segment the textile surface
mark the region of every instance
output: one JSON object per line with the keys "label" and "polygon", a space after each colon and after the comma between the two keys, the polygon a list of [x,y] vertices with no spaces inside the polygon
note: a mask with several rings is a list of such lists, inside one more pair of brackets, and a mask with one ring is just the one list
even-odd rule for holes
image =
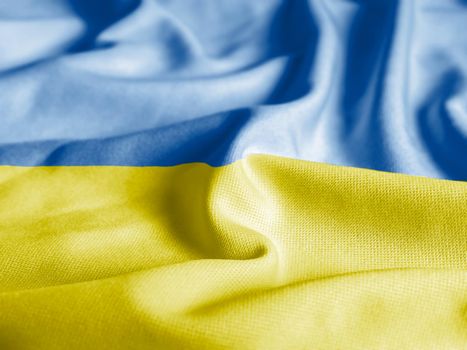
{"label": "textile surface", "polygon": [[467,180],[467,164],[465,156],[467,127],[465,78],[467,74],[467,38],[462,34],[467,20],[466,0],[268,0],[262,1],[230,0],[4,0],[0,6],[0,108],[2,115],[0,134],[0,163],[8,165],[171,165],[200,161],[215,165],[226,164],[252,153],[264,153],[329,163],[459,180]]}
{"label": "textile surface", "polygon": [[1,0],[0,13],[0,349],[356,349],[467,349],[467,34],[467,0]]}
{"label": "textile surface", "polygon": [[3,268],[0,283],[0,339],[11,348],[60,348],[64,345],[86,349],[99,344],[99,348],[224,349],[363,349],[462,349],[466,346],[467,246],[467,183],[425,179],[266,156],[251,156],[231,165],[215,168],[202,164],[190,164],[173,167],[45,167],[29,168],[7,167],[2,169],[2,183],[9,183],[0,200],[0,219],[2,231],[0,264]]}

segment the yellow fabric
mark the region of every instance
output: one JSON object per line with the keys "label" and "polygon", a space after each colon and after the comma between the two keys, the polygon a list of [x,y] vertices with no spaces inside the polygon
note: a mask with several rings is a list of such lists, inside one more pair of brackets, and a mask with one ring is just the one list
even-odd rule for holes
{"label": "yellow fabric", "polygon": [[429,179],[256,155],[219,169],[198,163],[171,167],[0,167],[0,349],[467,349],[467,183]]}

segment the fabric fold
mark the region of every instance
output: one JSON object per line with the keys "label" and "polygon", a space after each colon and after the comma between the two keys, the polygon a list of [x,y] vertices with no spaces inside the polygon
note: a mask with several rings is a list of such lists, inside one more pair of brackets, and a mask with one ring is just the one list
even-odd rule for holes
{"label": "fabric fold", "polygon": [[[166,167],[1,167],[0,204],[1,251],[0,256],[0,328],[18,337],[0,337],[9,346],[23,348],[59,348],[65,344],[84,348],[91,344],[100,344],[100,348],[257,348],[312,347],[325,349],[344,345],[349,348],[392,346],[387,339],[400,339],[403,329],[410,327],[413,337],[402,336],[401,349],[431,344],[432,348],[459,347],[465,339],[465,281],[467,241],[466,223],[467,188],[464,182],[437,180],[328,165],[265,155],[254,155],[230,165],[215,167],[197,163]],[[435,324],[443,324],[443,331],[428,333]],[[293,328],[298,316],[301,329]]]}

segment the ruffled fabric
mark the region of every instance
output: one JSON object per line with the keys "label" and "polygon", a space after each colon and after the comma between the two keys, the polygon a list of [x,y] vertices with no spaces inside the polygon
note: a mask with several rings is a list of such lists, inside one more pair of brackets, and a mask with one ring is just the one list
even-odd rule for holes
{"label": "ruffled fabric", "polygon": [[218,165],[226,164],[254,153],[264,153],[329,163],[450,179],[467,179],[465,152],[467,148],[467,110],[465,80],[467,73],[467,40],[463,33],[467,19],[467,2],[458,0],[392,1],[321,0],[269,1],[231,0],[108,0],[102,1],[80,0],[32,1],[4,0],[0,6],[0,108],[2,115],[0,134],[0,163],[12,165],[171,165],[195,161]]}
{"label": "ruffled fabric", "polygon": [[3,349],[21,350],[52,349],[247,349],[321,349],[326,350],[399,349],[465,349],[467,344],[467,215],[467,183],[349,168],[269,156],[255,155],[223,167],[212,167],[205,164],[187,164],[171,167],[0,167],[0,344]]}

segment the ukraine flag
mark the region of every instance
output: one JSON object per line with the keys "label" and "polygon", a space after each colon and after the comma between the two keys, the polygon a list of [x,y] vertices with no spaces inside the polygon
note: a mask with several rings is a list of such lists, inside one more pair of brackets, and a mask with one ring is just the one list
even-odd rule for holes
{"label": "ukraine flag", "polygon": [[467,0],[0,0],[0,349],[175,349],[444,350],[467,350],[467,43]]}

